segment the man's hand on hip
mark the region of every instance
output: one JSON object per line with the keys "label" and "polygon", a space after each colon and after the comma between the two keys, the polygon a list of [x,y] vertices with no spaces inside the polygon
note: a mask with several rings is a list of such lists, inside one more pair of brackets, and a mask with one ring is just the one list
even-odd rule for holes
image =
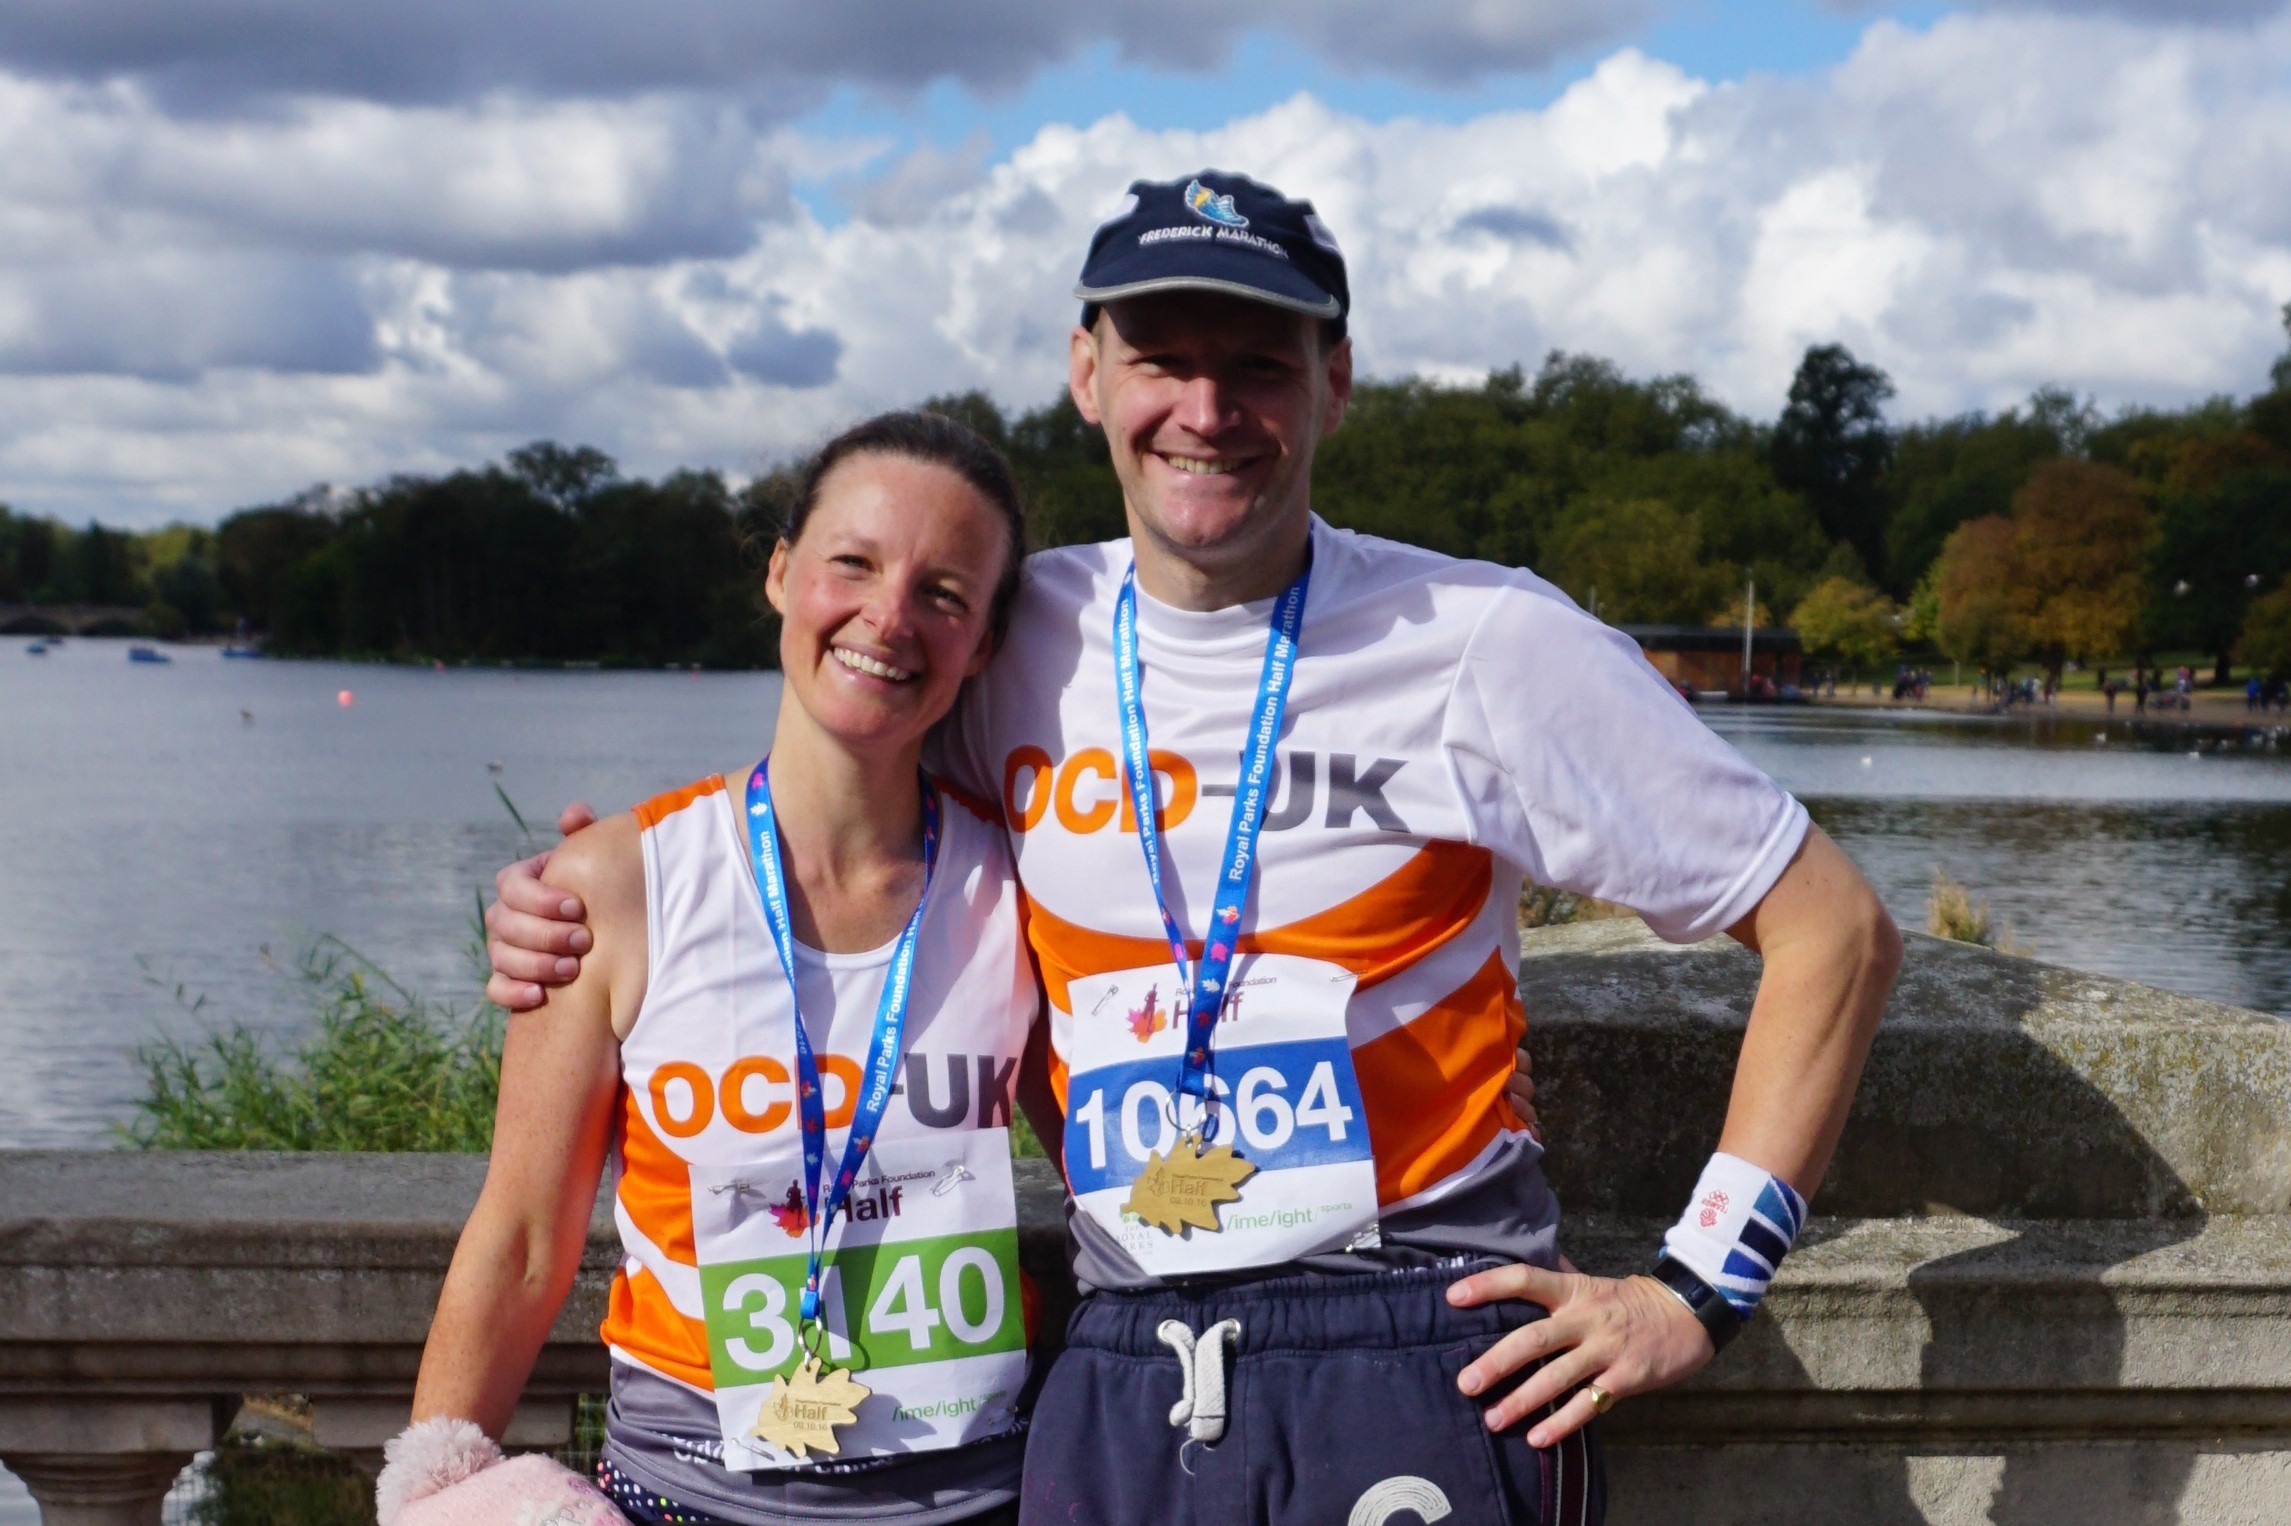
{"label": "man's hand on hip", "polygon": [[[544,879],[551,854],[544,852],[505,867],[496,876],[497,899],[485,909],[486,947],[492,970],[486,989],[488,1000],[511,1011],[531,1010],[544,1004],[548,987],[565,985],[574,979],[593,940],[583,921],[587,912],[579,898],[551,888]],[[596,821],[594,811],[578,801],[560,813],[559,832],[569,837]]]}
{"label": "man's hand on hip", "polygon": [[1515,1264],[1474,1274],[1449,1286],[1450,1303],[1468,1307],[1508,1298],[1526,1299],[1547,1308],[1548,1316],[1509,1333],[1459,1373],[1458,1386],[1468,1395],[1480,1395],[1539,1358],[1545,1365],[1484,1412],[1490,1430],[1503,1430],[1556,1399],[1561,1405],[1526,1434],[1530,1445],[1545,1449],[1590,1422],[1596,1411],[1590,1383],[1605,1391],[1611,1402],[1678,1383],[1709,1362],[1714,1353],[1711,1337],[1691,1310],[1671,1291],[1649,1276],[1613,1279]]}

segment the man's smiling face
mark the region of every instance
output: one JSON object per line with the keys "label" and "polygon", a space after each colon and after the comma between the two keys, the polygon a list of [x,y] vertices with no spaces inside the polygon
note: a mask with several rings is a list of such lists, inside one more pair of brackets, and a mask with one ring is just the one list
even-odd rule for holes
{"label": "man's smiling face", "polygon": [[1351,389],[1350,340],[1325,343],[1319,320],[1268,304],[1215,293],[1181,290],[1108,303],[1091,329],[1075,329],[1070,348],[1070,389],[1083,418],[1103,428],[1136,531],[1190,562],[1210,566],[1243,560],[1308,513],[1313,450],[1340,423]]}

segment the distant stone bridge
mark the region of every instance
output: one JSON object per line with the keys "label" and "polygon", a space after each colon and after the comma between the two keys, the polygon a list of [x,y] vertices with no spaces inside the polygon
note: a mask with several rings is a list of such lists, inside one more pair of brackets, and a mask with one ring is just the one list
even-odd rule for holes
{"label": "distant stone bridge", "polygon": [[0,635],[141,635],[144,610],[130,606],[79,604],[48,604],[0,603]]}

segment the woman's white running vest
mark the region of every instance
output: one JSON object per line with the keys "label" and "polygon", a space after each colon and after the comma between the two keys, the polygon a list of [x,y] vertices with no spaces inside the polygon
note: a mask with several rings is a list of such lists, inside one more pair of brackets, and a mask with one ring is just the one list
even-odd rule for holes
{"label": "woman's white running vest", "polygon": [[[837,1460],[804,1464],[743,1449],[736,1400],[784,1364],[794,1311],[769,1284],[805,1251],[791,1002],[756,887],[736,795],[719,775],[640,805],[649,951],[646,997],[622,1049],[612,1157],[613,1204],[624,1252],[602,1333],[615,1361],[608,1457],[636,1479],[683,1503],[735,1521],[932,1520],[1017,1486],[1016,1379],[1022,1381],[1031,1302],[1000,1237],[1011,1221],[1006,1165],[1017,1069],[1039,1002],[1003,833],[976,805],[944,787],[939,860],[919,934],[899,1085],[829,1248],[842,1252],[832,1319],[880,1354],[859,1377],[901,1403],[870,1403]],[[893,945],[857,955],[796,950],[801,1011],[820,1066],[830,1162],[839,1158]]]}

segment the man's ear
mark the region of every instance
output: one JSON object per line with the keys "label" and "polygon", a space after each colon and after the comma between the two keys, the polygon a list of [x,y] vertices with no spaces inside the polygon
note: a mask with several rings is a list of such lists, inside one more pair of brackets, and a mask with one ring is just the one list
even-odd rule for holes
{"label": "man's ear", "polygon": [[788,541],[783,538],[776,542],[770,557],[764,584],[766,597],[775,612],[785,615],[786,605],[786,584],[790,547]]}
{"label": "man's ear", "polygon": [[1084,421],[1094,426],[1102,424],[1095,395],[1095,386],[1099,360],[1096,337],[1092,331],[1077,325],[1069,335],[1069,389],[1071,398]]}
{"label": "man's ear", "polygon": [[1325,361],[1325,378],[1331,398],[1331,405],[1323,421],[1321,432],[1324,438],[1340,426],[1346,414],[1353,389],[1353,352],[1351,336],[1347,335],[1328,351]]}

